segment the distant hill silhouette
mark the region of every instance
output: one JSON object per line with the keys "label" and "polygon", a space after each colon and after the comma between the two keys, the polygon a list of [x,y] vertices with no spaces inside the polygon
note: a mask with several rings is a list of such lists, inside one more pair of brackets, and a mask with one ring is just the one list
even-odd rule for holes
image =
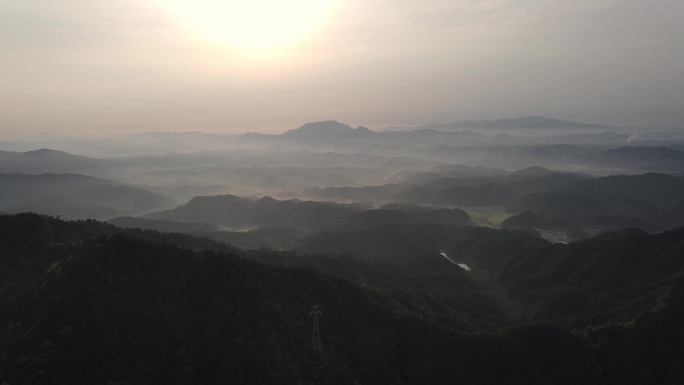
{"label": "distant hill silhouette", "polygon": [[180,222],[207,222],[217,225],[241,229],[262,226],[279,226],[294,227],[309,230],[341,224],[354,214],[361,211],[362,207],[358,205],[294,200],[287,200],[281,201],[268,197],[257,199],[244,198],[233,195],[221,195],[219,196],[202,196],[193,198],[189,202],[174,209],[147,214],[143,218],[159,220],[168,220]]}
{"label": "distant hill silhouette", "polygon": [[355,129],[345,124],[332,120],[327,121],[315,122],[305,124],[299,128],[290,130],[282,134],[281,137],[288,138],[319,137],[340,137],[365,136],[377,134],[365,127],[359,127]]}
{"label": "distant hill silhouette", "polygon": [[[401,183],[362,187],[307,188],[303,191],[304,195],[320,199],[336,199],[352,201],[369,200],[383,203],[400,202],[419,204],[460,206],[487,206],[506,205],[508,212],[514,215],[502,225],[511,228],[534,228],[564,230],[613,230],[636,227],[652,231],[678,227],[682,222],[682,211],[684,192],[684,177],[654,173],[597,177],[586,174],[554,171],[539,167],[533,167],[514,171],[501,170],[499,175],[486,170],[479,176],[468,171],[465,177],[442,177],[451,170],[447,168],[438,169],[445,174],[435,172],[410,174],[392,179],[411,180],[418,182],[413,184]],[[526,211],[530,212],[520,217],[515,215]]]}
{"label": "distant hill silhouette", "polygon": [[[577,228],[590,229],[618,229],[630,227],[636,227],[648,230],[663,230],[679,226],[682,222],[680,206],[684,195],[684,178],[664,174],[649,173],[637,175],[619,175],[596,178],[571,178],[563,177],[555,187],[547,184],[545,189],[528,190],[528,194],[515,201],[509,203],[507,209],[512,213],[523,213],[510,218],[501,225],[510,228],[532,227],[537,228],[573,229]],[[520,187],[522,182],[527,183],[526,187],[530,187],[529,181],[523,180],[510,185]]]}
{"label": "distant hill silhouette", "polygon": [[465,129],[471,128],[480,129],[508,129],[506,128],[519,129],[526,128],[533,129],[556,128],[602,128],[609,127],[599,125],[575,122],[537,116],[527,116],[529,117],[511,118],[492,120],[481,120],[477,121],[469,120],[459,121],[448,123],[433,123],[412,128],[417,129],[429,129],[442,130]]}
{"label": "distant hill silhouette", "polygon": [[638,199],[660,208],[668,208],[681,200],[684,196],[684,177],[678,177],[661,173],[645,173],[647,174],[629,175],[615,175],[606,177],[587,179],[579,182],[571,187],[574,190],[582,190],[590,193],[594,192],[625,195],[633,198]]}
{"label": "distant hill silhouette", "polygon": [[602,164],[617,166],[629,169],[637,169],[651,171],[679,172],[684,168],[684,151],[674,149],[665,147],[639,146],[624,146],[619,148],[611,149],[600,152],[593,157],[593,161]]}
{"label": "distant hill silhouette", "polygon": [[0,174],[0,209],[8,213],[31,212],[52,215],[59,215],[67,219],[109,219],[123,215],[136,215],[144,212],[171,207],[175,204],[173,200],[163,195],[109,180],[76,174],[49,174],[31,175],[15,173],[11,174]]}
{"label": "distant hill silhouette", "polygon": [[39,150],[24,152],[0,152],[0,173],[23,173],[32,174],[55,173],[68,173],[94,175],[98,175],[104,172],[115,169],[130,166],[123,162],[105,160],[75,155],[61,151],[49,149],[41,149]]}
{"label": "distant hill silhouette", "polygon": [[409,190],[392,195],[392,199],[400,201],[402,200],[432,204],[459,205],[476,205],[480,206],[499,205],[507,204],[515,199],[520,197],[521,194],[514,190],[497,183],[472,186],[454,186],[444,189],[437,190],[419,189]]}

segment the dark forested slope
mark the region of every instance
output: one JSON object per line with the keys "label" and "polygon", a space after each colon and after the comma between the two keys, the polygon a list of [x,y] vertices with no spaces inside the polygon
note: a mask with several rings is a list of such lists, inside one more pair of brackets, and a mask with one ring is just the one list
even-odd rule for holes
{"label": "dark forested slope", "polygon": [[[613,384],[680,383],[682,379],[682,326],[681,230],[654,236],[636,232],[617,233],[567,246],[556,245],[528,236],[500,236],[498,231],[486,231],[478,238],[462,237],[447,251],[473,264],[473,277],[436,256],[415,257],[393,267],[376,265],[373,273],[382,274],[389,287],[366,286],[309,269],[267,266],[238,256],[267,261],[269,251],[246,253],[222,244],[181,235],[118,229],[98,222],[67,222],[47,217],[24,214],[0,217],[0,377],[7,384],[107,383],[112,384],[216,384],[220,383],[271,384],[434,384],[438,383],[493,384]],[[502,290],[512,302],[525,293],[556,285],[573,286],[592,294],[631,288],[651,293],[638,314],[627,321],[569,331],[561,323],[520,325],[486,333],[463,321],[458,312],[467,313],[449,295]],[[311,349],[310,305],[320,305],[323,312],[321,323],[322,354]],[[636,271],[627,277],[614,271],[616,256],[625,255],[625,270]],[[272,258],[312,258],[289,253],[275,253]],[[319,259],[317,263],[329,266],[334,260]]]}
{"label": "dark forested slope", "polygon": [[174,209],[148,214],[144,218],[159,220],[168,220],[182,222],[208,222],[216,225],[240,228],[269,225],[297,227],[308,230],[342,223],[352,215],[362,210],[360,205],[308,201],[290,200],[279,201],[269,197],[255,199],[239,197],[234,195],[220,195],[218,196],[199,196],[192,199],[187,203]]}

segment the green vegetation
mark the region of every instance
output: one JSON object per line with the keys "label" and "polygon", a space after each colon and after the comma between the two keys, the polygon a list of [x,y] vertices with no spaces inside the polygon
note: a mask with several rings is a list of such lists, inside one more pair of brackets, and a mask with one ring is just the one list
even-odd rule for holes
{"label": "green vegetation", "polygon": [[[470,264],[474,272],[466,272],[434,252],[374,262],[371,253],[338,258],[263,250],[242,251],[225,244],[181,234],[122,229],[95,221],[70,222],[31,214],[0,215],[0,378],[7,384],[228,384],[511,384],[672,384],[684,382],[684,228],[652,236],[638,229],[612,233],[566,245],[553,244],[518,231],[455,227],[457,234],[445,251],[453,259]],[[310,305],[321,305],[323,355],[311,349]]]}

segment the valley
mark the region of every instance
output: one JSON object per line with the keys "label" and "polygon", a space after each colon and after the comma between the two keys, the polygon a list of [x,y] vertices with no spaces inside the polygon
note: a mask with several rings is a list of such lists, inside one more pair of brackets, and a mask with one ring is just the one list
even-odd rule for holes
{"label": "valley", "polygon": [[[624,146],[624,134],[593,133],[598,127],[583,127],[581,135],[526,136],[512,129],[505,135],[420,128],[378,132],[331,122],[311,123],[279,135],[250,134],[227,138],[192,133],[194,149],[179,151],[188,135],[143,135],[136,154],[92,157],[55,150],[4,152],[0,178],[0,294],[1,310],[0,375],[8,384],[29,383],[59,384],[71,382],[121,384],[170,383],[270,383],[367,384],[509,383],[512,377],[533,384],[610,384],[677,383],[684,378],[683,282],[684,270],[684,151],[681,147]],[[312,348],[310,306],[321,309],[321,351]]]}
{"label": "valley", "polygon": [[0,1],[0,385],[684,385],[684,0],[522,1],[262,0],[120,0]]}

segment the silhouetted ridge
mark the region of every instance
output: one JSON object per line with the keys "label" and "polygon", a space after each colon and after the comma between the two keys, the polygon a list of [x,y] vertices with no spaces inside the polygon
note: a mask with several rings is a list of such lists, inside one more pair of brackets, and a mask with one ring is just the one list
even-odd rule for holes
{"label": "silhouetted ridge", "polygon": [[238,197],[234,195],[212,196],[195,197],[187,203],[171,210],[162,211],[145,215],[146,219],[167,220],[182,222],[206,222],[221,226],[233,227],[239,229],[261,226],[290,226],[309,230],[341,224],[352,215],[362,210],[361,206],[352,204],[341,204],[329,202],[321,202],[293,200],[278,200],[268,197],[257,199]]}
{"label": "silhouetted ridge", "polygon": [[481,120],[475,121],[471,120],[459,121],[448,123],[433,123],[421,126],[416,128],[441,130],[446,129],[462,129],[466,128],[483,129],[504,129],[509,128],[520,129],[529,128],[527,129],[579,128],[594,128],[609,127],[599,125],[575,122],[537,116],[528,116],[526,117],[501,119],[493,120]]}
{"label": "silhouetted ridge", "polygon": [[109,219],[124,215],[136,215],[146,211],[165,208],[173,206],[175,202],[166,196],[123,184],[114,181],[77,174],[49,174],[32,175],[17,173],[11,174],[0,174],[0,210],[11,213],[26,212],[33,212],[51,215],[59,215],[67,219]]}
{"label": "silhouetted ridge", "polygon": [[281,135],[283,137],[295,137],[299,138],[314,137],[347,137],[351,135],[365,135],[374,134],[374,132],[365,127],[359,127],[355,129],[348,125],[331,120],[319,122],[308,123],[296,129],[289,130]]}
{"label": "silhouetted ridge", "polygon": [[66,173],[93,174],[128,166],[126,163],[117,161],[99,159],[95,158],[76,155],[61,151],[45,148],[37,150],[25,152],[0,152],[0,173],[23,173],[32,174],[55,173]]}

